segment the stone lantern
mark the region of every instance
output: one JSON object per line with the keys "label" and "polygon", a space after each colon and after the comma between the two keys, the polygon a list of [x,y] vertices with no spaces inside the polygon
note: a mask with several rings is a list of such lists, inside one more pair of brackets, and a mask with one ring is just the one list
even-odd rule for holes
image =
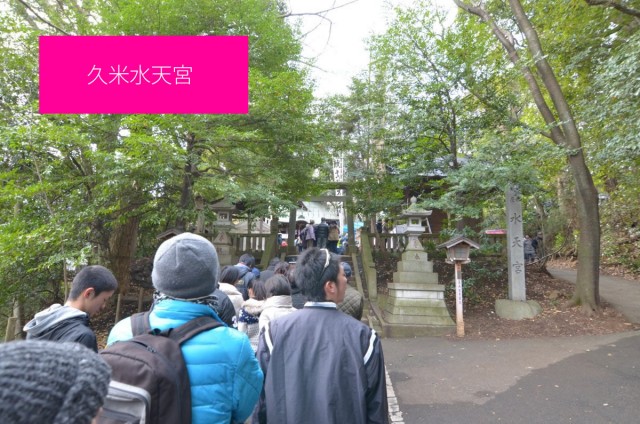
{"label": "stone lantern", "polygon": [[231,219],[232,213],[236,211],[236,207],[223,199],[210,205],[209,208],[216,214],[217,220],[212,224],[217,231],[217,234],[213,242],[216,248],[218,254],[218,258],[221,266],[228,265],[233,265],[235,262],[232,253],[232,245],[233,243],[228,233],[228,232],[233,226]]}
{"label": "stone lantern", "polygon": [[233,226],[231,219],[232,215],[236,210],[235,206],[229,203],[227,203],[225,199],[219,201],[208,206],[216,215],[216,220],[214,224],[217,229],[221,229],[228,230]]}
{"label": "stone lantern", "polygon": [[410,205],[400,216],[407,219],[408,223],[405,233],[408,239],[405,250],[398,265],[398,271],[393,273],[393,283],[388,284],[388,295],[383,307],[383,317],[386,324],[385,332],[387,336],[422,335],[439,335],[448,333],[454,325],[453,321],[448,312],[444,299],[444,285],[438,283],[438,274],[433,272],[433,263],[428,260],[428,256],[419,238],[429,226],[423,226],[422,221],[431,215],[431,211],[425,210],[418,206],[416,198],[412,196]]}
{"label": "stone lantern", "polygon": [[[432,211],[424,209],[418,206],[416,197],[412,197],[410,200],[411,204],[400,216],[400,218],[407,218],[407,226],[405,232],[408,238],[406,250],[423,251],[424,249],[420,240],[419,236],[423,234],[428,228],[428,232],[431,233],[431,229],[427,218],[432,214]],[[422,225],[422,220],[426,220],[427,228]]]}

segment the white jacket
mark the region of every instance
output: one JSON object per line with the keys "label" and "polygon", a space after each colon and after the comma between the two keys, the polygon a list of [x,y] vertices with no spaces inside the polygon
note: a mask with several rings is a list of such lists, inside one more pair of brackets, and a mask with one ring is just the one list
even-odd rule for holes
{"label": "white jacket", "polygon": [[261,331],[267,323],[280,317],[298,310],[292,306],[292,300],[291,296],[284,295],[286,296],[273,296],[266,299],[262,313],[260,314],[259,323],[259,330]]}
{"label": "white jacket", "polygon": [[219,282],[219,289],[227,295],[231,301],[234,307],[235,311],[237,317],[244,301],[242,294],[234,285],[227,283]]}

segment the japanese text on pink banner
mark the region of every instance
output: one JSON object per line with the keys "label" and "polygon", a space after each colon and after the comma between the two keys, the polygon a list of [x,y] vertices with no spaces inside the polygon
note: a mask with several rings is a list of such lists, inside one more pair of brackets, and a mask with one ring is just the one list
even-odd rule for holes
{"label": "japanese text on pink banner", "polygon": [[244,36],[41,36],[40,41],[40,113],[120,113],[243,114],[248,113],[248,37]]}
{"label": "japanese text on pink banner", "polygon": [[[114,66],[110,66],[110,71],[104,72],[107,76],[103,79],[103,68],[99,67],[94,64],[88,76],[89,78],[88,86],[98,81],[105,85],[112,84],[133,84],[137,85],[148,84],[154,85],[162,82],[169,85],[190,85],[190,75],[192,71],[192,67],[188,67],[183,65],[178,67],[166,66],[149,66],[138,65],[128,70],[128,66],[119,64]],[[150,81],[147,76],[156,80]]]}

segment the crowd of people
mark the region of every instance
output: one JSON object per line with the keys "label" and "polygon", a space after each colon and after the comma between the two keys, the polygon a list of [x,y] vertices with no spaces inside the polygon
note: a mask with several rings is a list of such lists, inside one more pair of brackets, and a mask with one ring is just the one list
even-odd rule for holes
{"label": "crowd of people", "polygon": [[[381,343],[375,331],[361,321],[364,301],[360,293],[348,286],[352,268],[330,249],[335,237],[323,218],[317,229],[310,229],[318,246],[309,243],[294,265],[274,258],[262,272],[256,268],[254,256],[243,254],[236,265],[220,268],[216,249],[209,240],[191,233],[183,233],[162,243],[155,254],[152,275],[154,300],[146,319],[153,332],[169,331],[199,317],[211,317],[222,324],[198,333],[179,345],[190,381],[192,423],[388,423],[384,362]],[[90,318],[102,309],[117,289],[117,281],[109,270],[100,266],[87,266],[76,274],[66,305],[55,304],[38,314],[24,327],[28,340],[0,344],[0,415],[10,423],[91,423],[98,415],[110,385],[111,369],[98,353],[96,337],[90,327]],[[115,324],[108,335],[107,347],[134,338],[133,320],[126,318]]]}
{"label": "crowd of people", "polygon": [[306,249],[315,247],[320,248],[327,248],[330,252],[341,255],[345,253],[347,248],[347,235],[341,233],[337,222],[329,221],[323,217],[320,223],[316,224],[314,220],[310,220],[308,224],[301,224],[296,228],[295,241],[299,253],[301,253]]}
{"label": "crowd of people", "polygon": [[536,236],[532,238],[527,233],[523,242],[523,248],[525,263],[533,263],[539,259],[542,255],[542,247],[543,242],[542,233],[538,232]]}

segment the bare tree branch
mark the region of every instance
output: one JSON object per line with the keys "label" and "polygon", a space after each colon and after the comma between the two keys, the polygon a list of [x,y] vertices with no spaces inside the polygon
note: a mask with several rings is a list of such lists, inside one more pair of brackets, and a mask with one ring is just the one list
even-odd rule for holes
{"label": "bare tree branch", "polygon": [[534,74],[532,69],[528,66],[518,63],[520,60],[518,52],[512,40],[514,39],[508,32],[500,28],[487,11],[481,7],[469,5],[460,0],[453,0],[456,5],[464,10],[481,18],[484,22],[488,24],[507,52],[510,60],[516,65],[521,66],[521,70],[527,82],[533,97],[535,103],[545,122],[550,129],[551,135],[551,139],[557,144],[562,145],[566,145],[566,139],[558,124],[557,120],[545,99],[541,88]]}
{"label": "bare tree branch", "polygon": [[544,55],[543,49],[537,33],[525,12],[519,0],[509,0],[510,5],[520,29],[524,34],[527,40],[530,52],[534,59],[535,65],[542,79],[560,119],[564,134],[566,135],[563,140],[569,146],[573,148],[580,148],[580,137],[570,108],[553,70]]}
{"label": "bare tree branch", "polygon": [[324,18],[324,16],[320,16],[323,14],[331,11],[336,10],[354,3],[358,2],[360,0],[352,0],[343,4],[329,8],[324,10],[312,12],[293,13],[289,11],[281,17],[302,16],[315,15]]}
{"label": "bare tree branch", "polygon": [[54,24],[48,20],[38,14],[28,3],[23,0],[16,0],[33,14],[36,18],[45,24],[49,26],[66,35],[72,35],[67,32]]}
{"label": "bare tree branch", "polygon": [[621,12],[635,17],[640,19],[640,10],[629,7],[617,1],[609,0],[585,0],[586,3],[591,6],[601,6],[613,8]]}

